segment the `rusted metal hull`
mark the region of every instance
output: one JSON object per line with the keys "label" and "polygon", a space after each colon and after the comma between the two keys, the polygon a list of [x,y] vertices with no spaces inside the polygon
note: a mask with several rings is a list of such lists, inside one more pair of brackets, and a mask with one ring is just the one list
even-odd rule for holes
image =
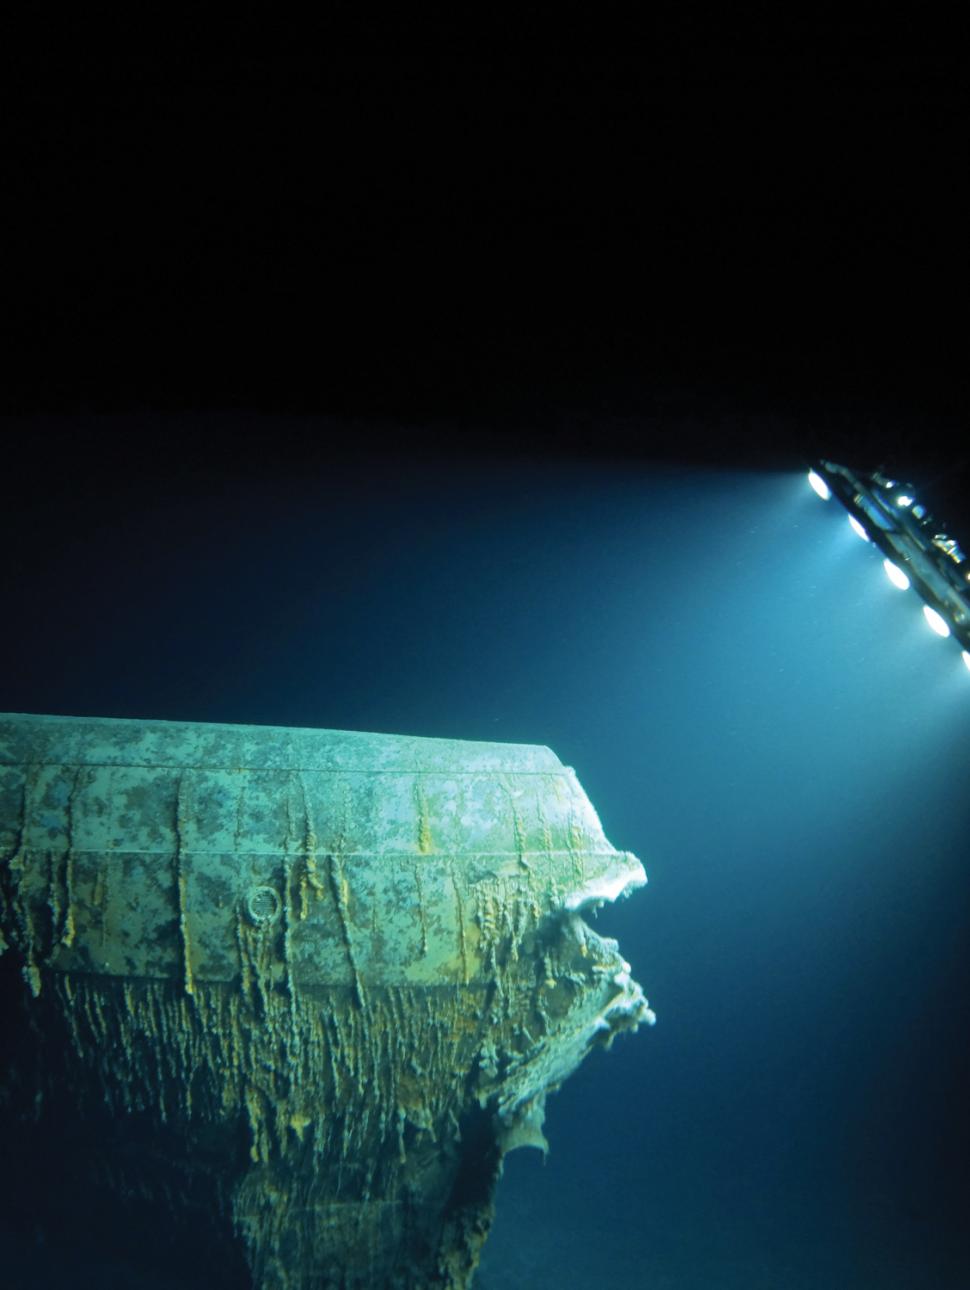
{"label": "rusted metal hull", "polygon": [[594,935],[579,916],[585,906],[626,893],[646,881],[639,860],[610,846],[573,772],[545,748],[300,729],[9,715],[0,718],[0,946],[15,955],[43,1060],[31,1079],[70,1093],[80,1111],[158,1135],[153,1161],[97,1163],[118,1194],[177,1211],[199,1208],[242,1243],[253,1284],[263,1290],[468,1285],[487,1232],[503,1153],[517,1145],[545,1145],[541,1130],[544,1096],[574,1069],[591,1045],[654,1017],[614,943]]}

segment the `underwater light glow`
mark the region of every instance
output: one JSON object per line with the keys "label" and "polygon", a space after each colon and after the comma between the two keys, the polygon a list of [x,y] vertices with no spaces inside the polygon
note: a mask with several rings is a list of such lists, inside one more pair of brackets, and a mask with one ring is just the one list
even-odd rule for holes
{"label": "underwater light glow", "polygon": [[849,522],[854,532],[865,541],[869,541],[869,536],[866,530],[858,519],[854,516],[850,514],[848,517]]}
{"label": "underwater light glow", "polygon": [[883,566],[890,581],[898,588],[902,590],[907,590],[910,586],[910,581],[906,573],[890,560],[886,558],[883,562]]}
{"label": "underwater light glow", "polygon": [[950,634],[950,628],[945,619],[934,609],[928,605],[923,605],[923,613],[928,623],[932,630],[942,637],[948,637]]}
{"label": "underwater light glow", "polygon": [[815,492],[823,500],[828,500],[831,496],[831,492],[825,481],[813,469],[808,472],[808,481]]}
{"label": "underwater light glow", "polygon": [[945,531],[914,495],[914,488],[878,471],[863,473],[824,459],[811,469],[807,461],[804,466],[814,489],[822,496],[812,475],[824,486],[824,493],[840,503],[856,536],[864,540],[883,565],[884,573],[898,590],[912,589],[918,598],[928,626],[941,638],[953,637],[970,671],[970,547],[962,548],[957,539]]}

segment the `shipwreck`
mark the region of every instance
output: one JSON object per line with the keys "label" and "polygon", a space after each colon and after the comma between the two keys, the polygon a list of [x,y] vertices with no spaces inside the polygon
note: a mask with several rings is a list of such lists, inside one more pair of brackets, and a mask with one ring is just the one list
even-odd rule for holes
{"label": "shipwreck", "polygon": [[79,1242],[125,1230],[147,1259],[155,1247],[187,1251],[209,1284],[285,1290],[468,1287],[489,1229],[503,1154],[522,1144],[543,1148],[543,1102],[593,1047],[655,1018],[614,941],[595,934],[583,911],[630,893],[647,881],[639,860],[612,847],[575,775],[546,747],[306,729],[13,714],[0,717],[0,945],[7,1058],[0,1073],[0,1107],[12,1186],[5,1201]]}

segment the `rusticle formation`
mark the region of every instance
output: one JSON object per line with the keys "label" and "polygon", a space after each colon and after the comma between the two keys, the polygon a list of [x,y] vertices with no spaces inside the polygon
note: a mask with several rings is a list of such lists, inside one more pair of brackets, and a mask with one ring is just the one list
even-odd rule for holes
{"label": "rusticle formation", "polygon": [[0,1109],[11,1116],[32,1092],[30,1133],[44,1134],[47,1113],[99,1126],[97,1152],[83,1139],[92,1195],[163,1217],[170,1233],[203,1225],[213,1241],[239,1242],[258,1290],[468,1286],[489,1228],[502,1155],[517,1145],[541,1146],[544,1097],[574,1069],[592,1045],[654,1017],[614,942],[598,936],[581,920],[583,908],[626,894],[646,881],[638,859],[611,847],[574,774],[547,748],[302,729],[10,715],[0,718],[0,954],[20,971],[23,1020]]}

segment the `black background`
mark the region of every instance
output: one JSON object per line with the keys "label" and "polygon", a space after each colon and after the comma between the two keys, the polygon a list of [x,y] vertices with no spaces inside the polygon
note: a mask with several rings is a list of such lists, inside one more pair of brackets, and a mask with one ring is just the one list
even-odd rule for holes
{"label": "black background", "polygon": [[[772,20],[766,9],[713,25],[663,13],[637,30],[607,21],[595,32],[564,20],[554,32],[531,10],[510,24],[387,22],[332,5],[314,30],[267,30],[244,16],[223,27],[90,16],[63,24],[12,27],[6,115],[3,405],[11,415],[172,413],[167,430],[133,436],[124,421],[59,427],[71,439],[129,432],[127,454],[82,447],[65,473],[130,474],[133,456],[172,472],[184,413],[214,411],[275,415],[276,426],[185,428],[194,456],[220,468],[229,438],[236,469],[283,470],[341,455],[520,453],[690,459],[784,467],[821,453],[922,478],[952,514],[967,492],[961,302],[965,289],[962,93],[953,34],[928,21]],[[55,427],[15,423],[7,446],[54,471],[67,450]],[[283,423],[285,413],[338,418],[337,425]]]}

